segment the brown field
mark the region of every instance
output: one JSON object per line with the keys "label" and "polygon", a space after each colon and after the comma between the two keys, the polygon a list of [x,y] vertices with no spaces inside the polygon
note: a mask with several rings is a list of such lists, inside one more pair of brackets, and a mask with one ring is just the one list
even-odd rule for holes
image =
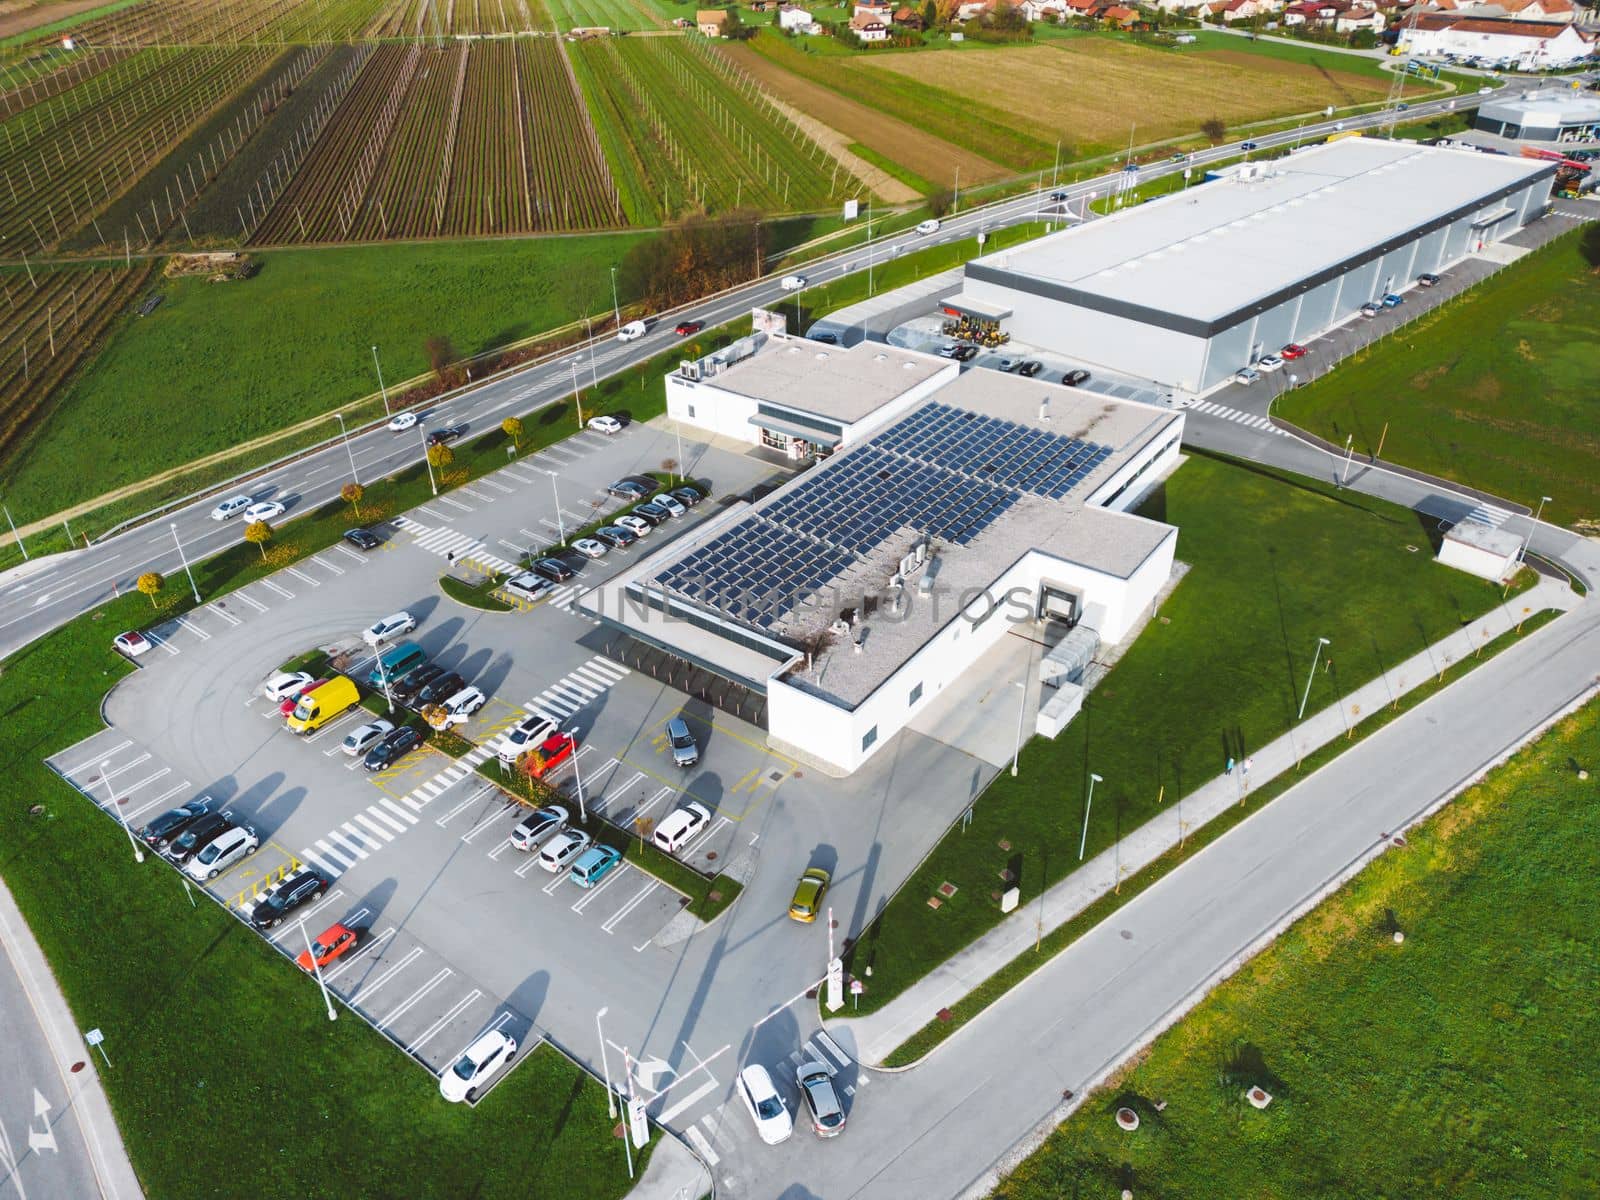
{"label": "brown field", "polygon": [[1120,42],[1088,38],[1049,46],[888,54],[851,60],[852,69],[894,72],[959,97],[969,97],[1009,111],[1042,136],[1063,136],[1081,152],[1127,144],[1130,122],[1136,122],[1139,143],[1195,132],[1200,122],[1214,116],[1231,126],[1256,120],[1384,99],[1386,82],[1246,53],[1227,51],[1176,52],[1146,49]]}
{"label": "brown field", "polygon": [[[1006,177],[1014,172],[977,154],[925,132],[908,123],[840,95],[819,84],[787,71],[740,43],[730,43],[721,48],[738,65],[783,100],[844,135],[847,140],[868,146],[926,180],[938,181],[950,178],[958,165],[962,180],[977,183]],[[899,56],[913,65],[945,52]]]}
{"label": "brown field", "polygon": [[10,3],[0,2],[0,37],[8,37],[25,32],[35,27],[62,19],[101,5],[106,0],[46,0],[42,4],[28,0],[14,0]]}

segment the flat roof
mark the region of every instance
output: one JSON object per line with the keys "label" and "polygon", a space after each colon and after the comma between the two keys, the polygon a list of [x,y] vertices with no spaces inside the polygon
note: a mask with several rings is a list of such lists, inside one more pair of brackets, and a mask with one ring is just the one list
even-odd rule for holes
{"label": "flat roof", "polygon": [[1351,137],[1264,162],[1244,164],[1235,173],[968,263],[967,278],[1111,312],[1200,336],[1212,335],[1358,260],[1375,257],[1418,233],[1510,195],[1542,174],[1553,174],[1553,164],[1499,155],[1472,154],[1410,143]]}
{"label": "flat roof", "polygon": [[747,353],[726,361],[740,344],[699,359],[701,382],[756,401],[770,403],[847,424],[857,422],[943,372],[953,371],[956,364],[936,356],[869,341],[848,347],[817,342],[801,336],[756,334],[744,339]]}
{"label": "flat roof", "polygon": [[[993,371],[973,370],[961,375],[869,439],[846,448],[746,509],[674,543],[630,570],[627,586],[702,612],[734,643],[784,645],[812,652],[810,669],[795,667],[785,681],[846,707],[859,705],[958,615],[956,596],[990,587],[1029,553],[1040,552],[1118,578],[1127,578],[1176,531],[1172,526],[1086,504],[1138,452],[1181,428],[1181,414]],[[862,652],[832,629],[837,612],[869,595],[888,597],[891,578],[925,538],[932,545],[929,561],[906,575],[900,613],[868,615]],[[649,637],[667,640],[675,629],[658,620],[641,626]],[[697,625],[695,654],[715,663],[727,655],[708,651]],[[938,584],[939,598],[919,590],[924,574]]]}
{"label": "flat roof", "polygon": [[1478,107],[1480,116],[1504,121],[1511,120],[1523,125],[1558,126],[1564,123],[1600,122],[1600,97],[1563,89],[1529,93],[1519,96],[1486,101]]}
{"label": "flat roof", "polygon": [[1478,521],[1468,519],[1455,523],[1444,535],[1445,539],[1509,558],[1521,548],[1521,538],[1513,532]]}

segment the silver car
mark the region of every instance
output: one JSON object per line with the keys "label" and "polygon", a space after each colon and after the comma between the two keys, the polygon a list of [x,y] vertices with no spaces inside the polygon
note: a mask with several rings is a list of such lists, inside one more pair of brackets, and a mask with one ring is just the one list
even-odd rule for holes
{"label": "silver car", "polygon": [[843,1132],[847,1120],[827,1067],[819,1061],[810,1060],[801,1063],[797,1071],[797,1078],[803,1099],[810,1115],[814,1132],[821,1138],[833,1137]]}
{"label": "silver car", "polygon": [[362,756],[386,734],[393,730],[394,725],[386,719],[377,719],[359,727],[348,735],[344,740],[341,747],[344,754],[351,756]]}
{"label": "silver car", "polygon": [[681,718],[672,718],[666,725],[666,735],[671,748],[674,765],[685,768],[698,764],[699,754],[697,743],[685,721]]}

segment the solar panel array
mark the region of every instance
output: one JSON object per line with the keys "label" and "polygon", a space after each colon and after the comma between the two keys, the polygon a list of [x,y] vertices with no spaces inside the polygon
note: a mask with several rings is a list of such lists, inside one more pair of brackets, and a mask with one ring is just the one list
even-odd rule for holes
{"label": "solar panel array", "polygon": [[934,402],[824,468],[811,472],[761,512],[706,543],[658,576],[660,584],[764,631],[800,603],[905,528],[956,545],[966,545],[1029,493],[1060,500],[1111,455],[1111,448]]}

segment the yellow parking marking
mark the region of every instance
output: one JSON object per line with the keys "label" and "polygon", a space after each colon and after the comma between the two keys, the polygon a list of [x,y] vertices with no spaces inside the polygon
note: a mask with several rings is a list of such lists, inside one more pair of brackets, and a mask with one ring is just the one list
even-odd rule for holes
{"label": "yellow parking marking", "polygon": [[[410,752],[395,765],[370,775],[368,781],[392,797],[399,798],[410,793],[416,785],[432,777],[431,756],[454,762],[450,757],[431,745],[425,743]],[[408,776],[419,767],[424,768],[424,775],[398,791],[393,790],[388,784],[396,777]]]}
{"label": "yellow parking marking", "polygon": [[762,768],[756,767],[749,770],[730,786],[729,794],[737,794],[743,791],[749,790],[753,791],[760,784],[762,773]]}
{"label": "yellow parking marking", "polygon": [[288,875],[299,869],[302,864],[293,854],[274,841],[269,841],[267,845],[283,854],[286,860],[279,865],[258,875],[253,870],[241,873],[240,880],[249,879],[250,883],[226,903],[228,907],[242,907],[246,901],[254,899]]}

